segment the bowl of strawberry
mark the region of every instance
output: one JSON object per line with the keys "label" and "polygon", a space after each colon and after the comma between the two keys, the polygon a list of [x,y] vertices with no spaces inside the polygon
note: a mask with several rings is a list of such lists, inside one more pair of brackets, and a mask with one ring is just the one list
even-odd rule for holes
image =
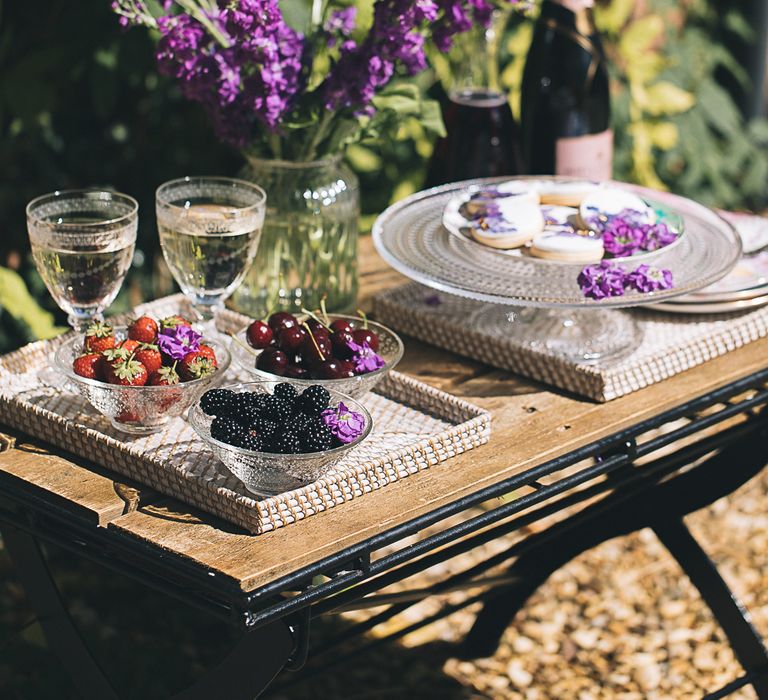
{"label": "bowl of strawberry", "polygon": [[236,384],[207,391],[189,411],[189,422],[219,460],[252,492],[261,496],[270,496],[300,487],[327,475],[351,449],[359,445],[369,434],[372,428],[372,418],[366,409],[353,398],[314,383],[302,389],[288,383],[264,380],[256,382]]}
{"label": "bowl of strawberry", "polygon": [[56,367],[92,406],[111,421],[115,428],[131,434],[147,434],[159,431],[170,420],[179,416],[207,390],[219,383],[230,364],[231,355],[223,345],[196,332],[189,321],[177,315],[157,320],[143,315],[126,326],[114,327],[105,322],[95,322],[87,330],[84,337],[79,335],[63,343],[55,354]]}
{"label": "bowl of strawberry", "polygon": [[230,349],[236,363],[255,377],[283,381],[294,385],[299,389],[315,384],[358,398],[370,391],[401,360],[403,353],[403,343],[393,331],[362,316],[358,317],[334,314],[305,314],[296,316],[286,312],[276,312],[264,320],[256,320],[234,335]]}

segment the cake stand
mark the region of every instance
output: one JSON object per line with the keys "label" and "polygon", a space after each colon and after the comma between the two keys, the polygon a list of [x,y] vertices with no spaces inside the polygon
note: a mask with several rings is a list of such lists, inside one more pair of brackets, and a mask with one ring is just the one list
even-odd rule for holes
{"label": "cake stand", "polygon": [[672,270],[675,288],[648,293],[627,290],[623,296],[595,300],[584,297],[576,279],[584,265],[557,262],[525,256],[512,256],[451,234],[443,227],[442,216],[446,203],[470,187],[485,186],[507,180],[571,182],[572,178],[538,177],[494,178],[453,183],[417,193],[391,206],[378,217],[373,228],[374,244],[384,260],[405,276],[430,288],[480,302],[492,302],[498,304],[467,321],[497,333],[518,334],[526,342],[579,362],[598,362],[619,357],[635,348],[640,341],[637,328],[629,314],[615,313],[614,309],[648,305],[666,301],[712,284],[727,274],[739,260],[742,250],[741,241],[735,229],[715,212],[689,199],[624,183],[610,183],[652,200],[661,202],[684,221],[685,233],[677,243],[655,253],[652,266]]}

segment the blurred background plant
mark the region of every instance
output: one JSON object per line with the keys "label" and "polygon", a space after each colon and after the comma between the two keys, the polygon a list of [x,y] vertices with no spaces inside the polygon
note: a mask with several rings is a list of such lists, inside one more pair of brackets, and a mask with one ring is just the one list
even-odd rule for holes
{"label": "blurred background plant", "polygon": [[[42,13],[38,5],[0,0],[0,327],[0,353],[36,338],[55,335],[63,322],[29,260],[23,207],[32,197],[50,190],[92,185],[110,186],[138,197],[142,206],[137,253],[132,272],[113,309],[125,309],[141,300],[173,291],[172,281],[159,254],[153,208],[154,188],[165,180],[187,173],[236,174],[242,165],[239,155],[217,141],[201,108],[182,99],[177,87],[157,73],[151,38],[144,32],[122,32],[107,0],[48,0]],[[746,119],[738,104],[757,91],[740,57],[756,43],[760,2],[708,0],[611,0],[600,5],[596,16],[611,60],[613,109],[616,135],[615,177],[671,190],[714,206],[736,209],[762,209],[768,187],[768,120],[758,117]],[[351,147],[346,156],[361,181],[364,231],[387,204],[420,189],[433,140],[416,118],[403,122],[394,138],[380,143],[365,142]],[[518,114],[519,86],[531,31],[531,20],[514,18],[504,43],[502,79]],[[437,82],[448,68],[444,56],[432,55],[434,70],[416,77],[421,90],[438,94]],[[282,0],[290,14],[290,5],[305,5],[309,0]]]}

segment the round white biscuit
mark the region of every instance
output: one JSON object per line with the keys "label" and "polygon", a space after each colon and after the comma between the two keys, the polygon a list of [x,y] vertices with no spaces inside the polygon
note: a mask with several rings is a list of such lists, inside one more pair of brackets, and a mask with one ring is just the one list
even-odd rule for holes
{"label": "round white biscuit", "polygon": [[524,244],[543,231],[544,225],[544,220],[540,207],[527,200],[512,197],[497,200],[500,213],[500,219],[490,219],[473,222],[469,228],[473,239],[487,246],[502,249],[516,248]]}
{"label": "round white biscuit", "polygon": [[541,180],[531,183],[531,188],[539,194],[541,205],[549,205],[578,207],[585,198],[603,187],[601,183],[595,181],[583,180],[562,182],[545,180]]}
{"label": "round white biscuit", "polygon": [[574,228],[579,226],[578,209],[573,207],[554,205],[541,205],[541,209],[545,222],[545,230],[552,227],[556,228],[569,227]]}
{"label": "round white biscuit", "polygon": [[596,237],[583,235],[567,228],[548,230],[534,237],[529,251],[533,256],[545,259],[576,263],[589,263],[598,262],[603,258],[604,250],[602,240]]}
{"label": "round white biscuit", "polygon": [[591,194],[584,199],[579,207],[579,220],[584,227],[598,232],[602,231],[609,220],[627,210],[638,212],[639,216],[647,223],[654,223],[656,219],[654,211],[638,196],[628,191],[616,188],[603,188]]}

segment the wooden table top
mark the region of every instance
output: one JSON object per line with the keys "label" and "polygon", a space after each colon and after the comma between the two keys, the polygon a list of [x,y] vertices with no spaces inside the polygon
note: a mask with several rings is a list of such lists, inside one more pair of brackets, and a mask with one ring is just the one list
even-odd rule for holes
{"label": "wooden table top", "polygon": [[[0,455],[0,471],[18,487],[45,497],[53,504],[71,511],[72,517],[141,541],[160,555],[183,558],[247,592],[367,538],[553,458],[639,422],[764,368],[768,357],[768,337],[653,386],[605,404],[594,403],[406,338],[406,354],[398,369],[492,411],[493,419],[491,442],[412,478],[389,485],[386,489],[276,531],[257,536],[245,534],[232,525],[141,487],[128,488],[121,477],[62,452],[52,451],[25,438],[17,441],[16,447]],[[375,293],[405,281],[377,256],[370,237],[360,240],[361,302],[367,307]]]}

